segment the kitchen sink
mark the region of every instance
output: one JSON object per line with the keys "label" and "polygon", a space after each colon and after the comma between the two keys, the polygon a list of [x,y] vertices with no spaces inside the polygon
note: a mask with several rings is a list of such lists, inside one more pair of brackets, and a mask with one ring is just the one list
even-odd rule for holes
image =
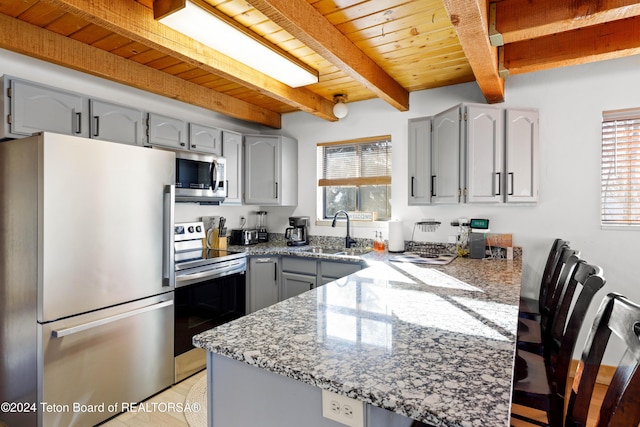
{"label": "kitchen sink", "polygon": [[345,249],[340,252],[336,253],[336,255],[340,255],[359,256],[371,252],[371,249],[367,248],[349,248]]}
{"label": "kitchen sink", "polygon": [[319,253],[334,255],[340,255],[357,256],[364,255],[372,250],[368,248],[338,248],[316,247],[312,247],[305,249],[306,252]]}
{"label": "kitchen sink", "polygon": [[307,252],[318,253],[332,254],[336,254],[340,253],[344,251],[344,249],[340,248],[331,248],[315,247],[311,247],[304,250]]}

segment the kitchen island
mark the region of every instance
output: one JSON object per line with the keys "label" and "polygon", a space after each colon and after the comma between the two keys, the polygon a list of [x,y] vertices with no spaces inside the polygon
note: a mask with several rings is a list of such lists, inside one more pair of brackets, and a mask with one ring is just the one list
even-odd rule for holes
{"label": "kitchen island", "polygon": [[521,260],[476,260],[459,258],[448,265],[438,267],[373,260],[364,270],[284,301],[194,337],[194,345],[208,350],[209,402],[210,425],[221,427],[258,424],[262,426],[337,426],[341,425],[322,417],[322,389],[365,402],[366,426],[410,426],[415,419],[434,426],[509,426],[513,358],[516,342],[518,303],[521,281]]}

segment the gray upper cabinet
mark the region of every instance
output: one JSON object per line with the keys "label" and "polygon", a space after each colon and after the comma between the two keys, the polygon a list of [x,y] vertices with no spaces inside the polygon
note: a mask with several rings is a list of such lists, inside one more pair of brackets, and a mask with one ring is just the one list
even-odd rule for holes
{"label": "gray upper cabinet", "polygon": [[461,188],[461,150],[460,146],[461,136],[461,106],[457,106],[433,116],[431,171],[431,204],[454,204],[460,202]]}
{"label": "gray upper cabinet", "polygon": [[431,203],[431,117],[424,117],[409,120],[408,125],[409,135],[408,155],[409,159],[408,168],[409,190],[408,205],[427,205]]}
{"label": "gray upper cabinet", "polygon": [[227,191],[227,196],[222,204],[226,205],[242,205],[242,199],[243,162],[242,147],[242,135],[238,133],[222,130],[222,154],[226,161]]}
{"label": "gray upper cabinet", "polygon": [[222,133],[220,129],[215,128],[192,123],[189,123],[189,150],[213,154],[218,156],[222,156]]}
{"label": "gray upper cabinet", "polygon": [[144,113],[140,110],[129,107],[98,100],[91,99],[90,104],[91,119],[90,122],[91,127],[90,138],[95,139],[137,145],[144,145],[145,133]]}
{"label": "gray upper cabinet", "polygon": [[[477,104],[460,104],[434,116],[409,120],[409,145],[408,149],[409,183],[409,205],[473,203],[493,204],[502,203],[536,203],[538,198],[539,150],[538,134],[539,122],[537,110],[513,108],[506,109],[491,105]],[[428,126],[429,122],[431,131],[429,136]]]}
{"label": "gray upper cabinet", "polygon": [[506,170],[507,174],[506,181],[506,191],[505,202],[510,203],[530,203],[537,202],[538,198],[539,164],[539,118],[537,110],[525,109],[507,109],[506,114]]}
{"label": "gray upper cabinet", "polygon": [[47,131],[84,137],[89,137],[88,104],[88,99],[81,95],[18,79],[4,75],[3,80],[4,90],[2,138],[19,138],[31,135],[36,132]]}
{"label": "gray upper cabinet", "polygon": [[297,205],[297,141],[288,137],[268,135],[246,135],[244,142],[244,204],[292,206]]}
{"label": "gray upper cabinet", "polygon": [[504,176],[504,111],[498,107],[479,105],[469,105],[465,107],[464,119],[465,129],[466,165],[466,183],[464,191],[465,201],[469,203],[499,203],[503,200]]}
{"label": "gray upper cabinet", "polygon": [[148,113],[148,143],[151,145],[159,145],[176,149],[186,150],[188,141],[188,131],[187,122],[173,118],[153,113]]}

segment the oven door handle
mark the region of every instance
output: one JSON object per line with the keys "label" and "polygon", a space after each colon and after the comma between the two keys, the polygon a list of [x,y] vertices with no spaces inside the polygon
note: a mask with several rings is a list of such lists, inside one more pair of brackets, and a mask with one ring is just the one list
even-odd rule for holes
{"label": "oven door handle", "polygon": [[206,270],[201,272],[183,275],[176,275],[176,283],[193,280],[200,279],[205,279],[209,278],[213,276],[221,276],[220,272],[221,273],[225,273],[222,276],[230,274],[243,272],[246,271],[246,267],[241,262],[231,266],[227,265],[223,267],[220,267]]}
{"label": "oven door handle", "polygon": [[53,330],[51,334],[55,338],[59,338],[77,333],[105,325],[123,319],[154,310],[170,306],[174,304],[173,300],[166,301],[153,304],[112,316],[89,322],[76,326],[57,330]]}

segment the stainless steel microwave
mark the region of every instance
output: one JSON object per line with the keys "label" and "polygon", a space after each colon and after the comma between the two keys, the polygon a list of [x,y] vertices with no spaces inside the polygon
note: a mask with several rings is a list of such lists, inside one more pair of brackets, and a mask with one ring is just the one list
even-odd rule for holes
{"label": "stainless steel microwave", "polygon": [[176,181],[175,185],[176,189],[176,202],[195,202],[203,204],[218,204],[224,200],[227,196],[226,163],[225,159],[207,154],[177,151],[176,154]]}

